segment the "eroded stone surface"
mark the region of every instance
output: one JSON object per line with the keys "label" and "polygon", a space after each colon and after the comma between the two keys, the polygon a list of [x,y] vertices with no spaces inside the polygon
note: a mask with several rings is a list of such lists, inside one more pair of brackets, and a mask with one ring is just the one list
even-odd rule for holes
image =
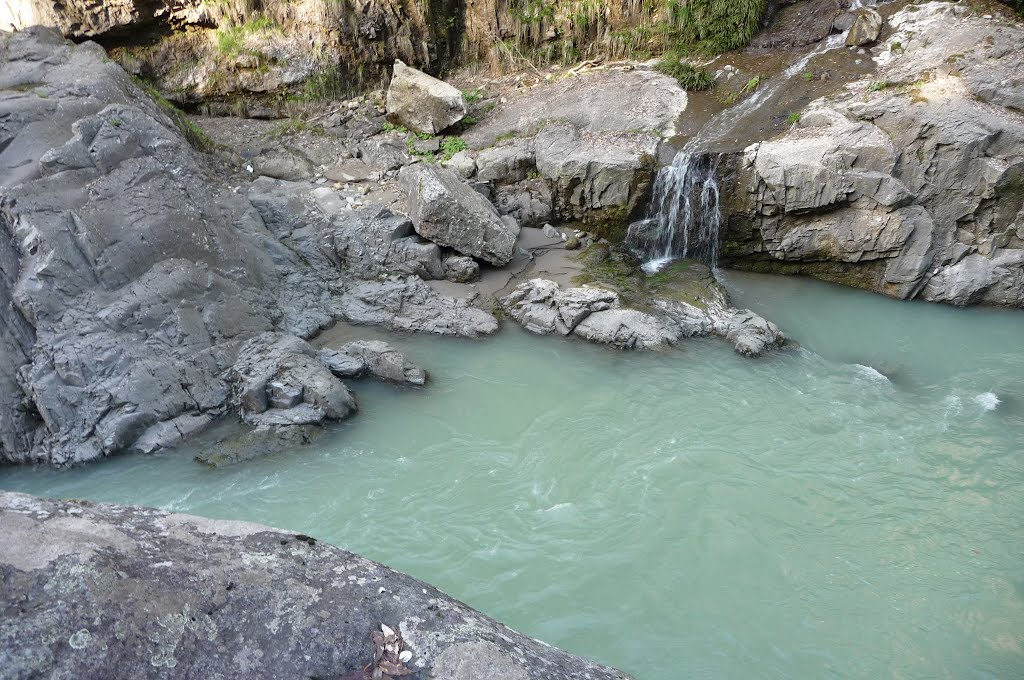
{"label": "eroded stone surface", "polygon": [[0,629],[0,651],[6,677],[107,677],[114,668],[119,676],[137,678],[195,677],[338,678],[374,662],[374,646],[369,635],[383,624],[400,633],[413,656],[405,665],[414,680],[430,678],[503,678],[519,680],[629,680],[622,673],[569,654],[519,634],[424,583],[310,537],[254,524],[206,519],[141,508],[72,501],[54,501],[0,491],[0,580],[0,607],[5,613]]}

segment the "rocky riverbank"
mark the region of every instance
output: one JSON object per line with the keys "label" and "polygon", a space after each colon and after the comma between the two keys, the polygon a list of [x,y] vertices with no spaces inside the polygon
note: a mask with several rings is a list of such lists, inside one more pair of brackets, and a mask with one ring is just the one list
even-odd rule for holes
{"label": "rocky riverbank", "polygon": [[[5,232],[3,399],[0,419],[4,460],[64,466],[126,451],[149,452],[180,443],[230,412],[267,433],[351,417],[358,407],[344,381],[358,374],[352,363],[374,363],[365,353],[317,354],[305,341],[337,322],[466,337],[486,336],[499,328],[494,310],[524,319],[509,297],[528,279],[552,278],[571,295],[612,296],[607,309],[581,308],[572,326],[574,336],[623,348],[658,348],[698,333],[728,335],[735,316],[720,288],[711,304],[659,303],[653,293],[621,296],[614,280],[587,275],[595,250],[577,258],[572,249],[600,244],[600,252],[627,261],[608,240],[644,199],[660,141],[670,134],[686,95],[673,79],[634,66],[569,73],[564,79],[500,97],[484,119],[460,137],[424,133],[457,125],[471,110],[460,91],[408,68],[398,75],[386,101],[362,98],[310,127],[240,137],[232,122],[210,119],[196,125],[160,99],[153,99],[91,42],[76,46],[44,28],[9,35],[0,76],[7,142],[0,156]],[[779,331],[759,320],[765,342],[736,344],[752,356],[781,343]],[[617,92],[616,106],[598,106],[604,96]],[[634,85],[646,93],[643,101],[627,98]],[[679,325],[682,317],[703,319],[695,326]],[[442,147],[458,139],[466,150]]]}
{"label": "rocky riverbank", "polygon": [[0,597],[0,656],[6,677],[129,677],[133,678],[210,677],[338,678],[348,680],[387,678],[470,680],[477,678],[627,680],[627,676],[521,635],[422,582],[305,535],[237,521],[220,521],[142,508],[73,501],[53,501],[15,493],[0,493],[0,578],[6,584]]}
{"label": "rocky riverbank", "polygon": [[728,196],[728,221],[722,255],[726,265],[770,272],[806,274],[895,296],[961,305],[978,303],[1024,307],[1024,71],[1020,45],[1024,38],[1021,24],[997,6],[988,15],[961,4],[934,2],[908,5],[891,16],[867,49],[878,69],[870,78],[850,83],[842,92],[819,99],[794,116],[794,124],[783,136],[751,145],[737,157],[724,195]]}

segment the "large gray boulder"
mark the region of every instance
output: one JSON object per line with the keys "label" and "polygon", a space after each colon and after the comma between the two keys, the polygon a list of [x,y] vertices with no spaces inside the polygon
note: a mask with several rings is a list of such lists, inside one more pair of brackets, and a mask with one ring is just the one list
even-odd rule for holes
{"label": "large gray boulder", "polygon": [[467,112],[466,104],[460,90],[444,82],[408,66],[400,60],[395,60],[392,78],[387,92],[386,105],[388,119],[393,123],[417,132],[428,134],[436,134],[450,127],[464,118]]}
{"label": "large gray boulder", "polygon": [[365,367],[365,371],[375,377],[385,381],[415,385],[424,385],[427,379],[427,375],[425,371],[407,359],[403,354],[386,342],[374,340],[362,340],[347,343],[339,348],[337,352],[360,360]]}
{"label": "large gray boulder", "polygon": [[0,566],[2,622],[0,626],[0,657],[5,677],[130,678],[370,678],[375,668],[387,677],[525,680],[629,680],[624,674],[567,653],[516,632],[422,582],[305,535],[244,522],[207,519],[145,508],[43,499],[16,493],[0,493]]}
{"label": "large gray boulder", "polygon": [[247,423],[257,426],[280,425],[304,425],[345,419],[357,411],[356,401],[346,387],[318,357],[314,349],[305,341],[297,337],[273,333],[264,333],[252,338],[242,345],[230,373],[234,399],[241,415]]}
{"label": "large gray boulder", "polygon": [[440,245],[452,248],[463,254],[482,259],[497,266],[503,266],[512,259],[519,230],[501,219],[493,205],[483,196],[468,185],[452,170],[432,165],[416,164],[403,168],[399,174],[399,186],[405,195],[408,214],[418,234]]}

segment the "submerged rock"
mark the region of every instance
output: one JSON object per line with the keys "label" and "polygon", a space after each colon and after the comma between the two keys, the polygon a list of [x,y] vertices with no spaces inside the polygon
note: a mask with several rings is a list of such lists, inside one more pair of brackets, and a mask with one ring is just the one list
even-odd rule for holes
{"label": "submerged rock", "polygon": [[407,199],[407,210],[417,233],[437,244],[451,248],[463,254],[479,258],[497,266],[503,266],[512,259],[519,231],[517,226],[502,220],[491,203],[468,185],[452,170],[425,164],[415,164],[402,169],[399,175],[399,184]]}
{"label": "submerged rock", "polygon": [[464,118],[467,112],[466,104],[460,90],[444,82],[408,66],[400,60],[395,60],[392,78],[388,89],[386,106],[388,118],[392,123],[403,126],[416,132],[434,135],[445,130]]}
{"label": "submerged rock", "polygon": [[214,520],[136,507],[41,499],[23,494],[0,492],[0,580],[0,607],[6,613],[0,635],[5,674],[11,677],[108,677],[154,678],[175,677],[352,678],[379,661],[378,646],[401,638],[402,644],[383,656],[392,674],[463,680],[500,677],[506,680],[628,680],[628,676],[528,638],[469,608],[427,584],[305,535],[238,521]]}

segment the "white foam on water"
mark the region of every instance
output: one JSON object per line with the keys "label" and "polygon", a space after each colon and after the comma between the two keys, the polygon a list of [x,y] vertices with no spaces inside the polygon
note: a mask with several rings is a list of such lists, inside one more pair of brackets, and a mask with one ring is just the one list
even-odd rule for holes
{"label": "white foam on water", "polygon": [[877,370],[870,366],[858,364],[854,364],[859,373],[868,378],[874,381],[888,383],[890,382],[889,378]]}
{"label": "white foam on water", "polygon": [[985,392],[975,396],[974,401],[985,411],[990,411],[995,410],[1000,402],[1000,400],[996,394],[992,392]]}

